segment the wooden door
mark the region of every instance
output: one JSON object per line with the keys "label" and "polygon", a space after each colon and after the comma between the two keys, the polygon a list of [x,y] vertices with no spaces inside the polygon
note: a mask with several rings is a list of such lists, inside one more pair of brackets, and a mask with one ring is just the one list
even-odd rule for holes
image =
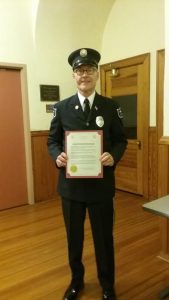
{"label": "wooden door", "polygon": [[23,106],[22,100],[21,81],[21,71],[16,69],[0,68],[0,210],[8,208],[14,207],[28,203],[28,190],[27,181],[26,158],[25,140],[24,133]]}
{"label": "wooden door", "polygon": [[107,64],[101,66],[101,90],[102,94],[118,102],[122,109],[124,116],[123,120],[128,140],[128,144],[126,152],[116,168],[116,187],[122,190],[142,195],[148,198],[148,140],[149,118],[149,55],[148,54]]}

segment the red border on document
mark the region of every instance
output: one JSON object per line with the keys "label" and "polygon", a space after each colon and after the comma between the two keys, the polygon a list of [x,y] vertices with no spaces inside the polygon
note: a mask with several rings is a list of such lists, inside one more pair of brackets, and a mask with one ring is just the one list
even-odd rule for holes
{"label": "red border on document", "polygon": [[[67,155],[67,136],[72,133],[77,132],[95,132],[95,133],[97,132],[101,137],[101,155],[103,152],[103,131],[101,130],[77,130],[73,131],[65,131],[65,150]],[[73,178],[71,179],[76,178],[103,178],[103,166],[101,163],[101,171],[98,175],[94,176],[82,176],[70,175],[70,172],[69,174],[66,166],[66,178]]]}

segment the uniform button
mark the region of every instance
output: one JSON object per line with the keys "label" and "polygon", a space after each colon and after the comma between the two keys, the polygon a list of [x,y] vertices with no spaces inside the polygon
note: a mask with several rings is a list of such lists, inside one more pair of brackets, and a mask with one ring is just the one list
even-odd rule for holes
{"label": "uniform button", "polygon": [[88,123],[87,121],[86,126],[89,126],[89,122]]}

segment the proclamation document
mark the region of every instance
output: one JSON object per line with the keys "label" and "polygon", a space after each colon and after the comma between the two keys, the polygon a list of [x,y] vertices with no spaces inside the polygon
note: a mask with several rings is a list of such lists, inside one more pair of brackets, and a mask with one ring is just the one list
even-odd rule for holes
{"label": "proclamation document", "polygon": [[68,158],[66,170],[66,178],[103,178],[103,167],[100,161],[101,156],[103,148],[103,134],[102,130],[94,131],[96,130],[83,131],[66,131],[65,133],[66,151]]}

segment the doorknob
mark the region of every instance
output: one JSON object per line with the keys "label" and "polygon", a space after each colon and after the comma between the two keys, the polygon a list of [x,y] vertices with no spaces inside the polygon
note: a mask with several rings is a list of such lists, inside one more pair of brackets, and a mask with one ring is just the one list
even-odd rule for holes
{"label": "doorknob", "polygon": [[141,149],[141,141],[137,140],[136,143],[137,144],[139,149]]}
{"label": "doorknob", "polygon": [[115,68],[112,68],[111,72],[111,76],[113,77],[117,77],[121,74],[119,74],[119,69]]}

